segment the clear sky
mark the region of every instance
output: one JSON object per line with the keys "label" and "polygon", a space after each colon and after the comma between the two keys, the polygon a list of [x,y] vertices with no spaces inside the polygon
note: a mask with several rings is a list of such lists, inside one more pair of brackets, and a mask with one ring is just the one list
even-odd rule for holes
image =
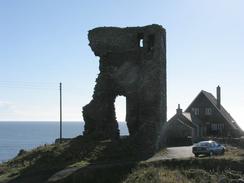
{"label": "clear sky", "polygon": [[[215,89],[218,84],[222,87],[222,103],[243,129],[244,127],[244,78],[244,0],[111,0],[0,0],[0,121],[9,120],[58,120],[58,96],[58,83],[62,80],[64,87],[64,120],[68,121],[72,120],[81,121],[82,117],[81,111],[83,106],[90,102],[98,70],[98,59],[93,53],[88,45],[87,34],[88,30],[100,26],[141,26],[155,23],[160,24],[167,30],[167,62],[168,102],[168,118],[173,116],[179,102],[184,110],[202,89],[215,94]],[[124,98],[120,97],[116,102],[117,117],[119,121],[124,121],[125,113],[125,105]]]}

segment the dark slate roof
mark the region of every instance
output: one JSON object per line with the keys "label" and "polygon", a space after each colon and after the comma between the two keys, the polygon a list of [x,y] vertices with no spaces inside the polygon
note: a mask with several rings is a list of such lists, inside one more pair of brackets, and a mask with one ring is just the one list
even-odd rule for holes
{"label": "dark slate roof", "polygon": [[195,128],[199,126],[199,124],[200,126],[202,122],[197,118],[191,115],[191,113],[185,112],[181,113],[179,116],[179,114],[175,114],[166,124],[170,125],[170,122],[176,120],[183,124],[184,125],[191,128]]}
{"label": "dark slate roof", "polygon": [[[188,113],[188,117],[190,114],[191,119],[191,122],[199,126],[202,126],[203,124],[203,123],[197,116],[193,115],[191,115],[191,113]],[[183,115],[184,115],[188,112],[184,112]]]}
{"label": "dark slate roof", "polygon": [[[217,99],[210,93],[206,91],[202,90],[198,95],[193,101],[192,104],[200,94],[203,94],[213,105],[225,119],[234,129],[240,130],[242,131],[238,124],[236,122],[230,114],[230,113],[227,112],[225,108],[221,105],[221,106],[220,110],[217,106]],[[191,105],[187,108],[188,109]]]}

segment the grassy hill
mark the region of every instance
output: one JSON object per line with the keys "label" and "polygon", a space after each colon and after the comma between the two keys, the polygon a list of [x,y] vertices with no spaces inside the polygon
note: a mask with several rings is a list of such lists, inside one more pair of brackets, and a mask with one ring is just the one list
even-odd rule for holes
{"label": "grassy hill", "polygon": [[11,160],[0,165],[0,183],[42,183],[46,182],[65,183],[78,183],[82,182],[103,183],[135,183],[178,182],[176,183],[185,182],[237,182],[244,178],[244,150],[232,147],[228,147],[224,156],[207,157],[183,159],[162,160],[150,162],[145,161],[141,161],[135,156],[135,151],[126,138],[120,141],[113,142],[109,140],[103,141],[93,141],[79,136],[71,140],[60,144],[44,145],[30,151],[22,151],[18,156]]}

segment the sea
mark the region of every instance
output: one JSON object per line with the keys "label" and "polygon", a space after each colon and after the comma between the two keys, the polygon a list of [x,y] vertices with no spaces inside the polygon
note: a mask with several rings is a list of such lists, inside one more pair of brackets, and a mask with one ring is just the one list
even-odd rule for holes
{"label": "sea", "polygon": [[[54,143],[55,139],[59,138],[59,122],[49,122],[45,121],[41,122],[14,122],[0,122],[0,163],[6,161],[15,157],[18,153],[20,149],[30,150],[41,145]],[[63,134],[63,138],[72,138],[82,134],[84,129],[84,122],[63,122],[63,128],[62,132]],[[122,122],[119,122],[120,135],[128,135],[128,131],[127,128],[126,123]]]}

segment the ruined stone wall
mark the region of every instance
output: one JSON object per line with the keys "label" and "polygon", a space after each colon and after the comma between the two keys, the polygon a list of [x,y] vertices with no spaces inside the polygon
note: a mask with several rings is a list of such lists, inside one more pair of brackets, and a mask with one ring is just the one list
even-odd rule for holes
{"label": "ruined stone wall", "polygon": [[105,138],[115,139],[119,139],[119,131],[115,113],[114,105],[115,99],[118,95],[122,95],[126,97],[126,120],[130,136],[134,144],[141,153],[146,156],[153,153],[158,149],[160,136],[160,131],[161,127],[166,120],[166,34],[164,29],[158,25],[151,25],[143,27],[130,27],[126,28],[106,27],[95,28],[89,32],[88,37],[90,42],[90,46],[96,56],[100,57],[100,64],[99,68],[100,72],[97,79],[92,101],[83,108],[83,115],[85,122],[85,128],[84,135],[90,136],[99,139],[107,139]]}

